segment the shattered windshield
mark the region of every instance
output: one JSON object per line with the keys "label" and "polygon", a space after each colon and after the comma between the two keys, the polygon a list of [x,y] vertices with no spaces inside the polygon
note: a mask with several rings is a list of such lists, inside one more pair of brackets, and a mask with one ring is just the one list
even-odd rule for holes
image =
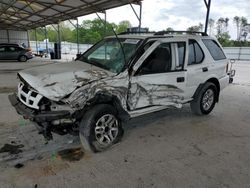
{"label": "shattered windshield", "polygon": [[[109,38],[100,42],[93,47],[82,56],[78,59],[81,61],[97,66],[115,73],[120,73],[123,69],[125,64],[131,57],[140,43],[140,39],[133,39],[119,38],[120,42],[116,38]],[[121,47],[120,43],[122,44],[123,50]],[[123,53],[124,50],[124,55]]]}

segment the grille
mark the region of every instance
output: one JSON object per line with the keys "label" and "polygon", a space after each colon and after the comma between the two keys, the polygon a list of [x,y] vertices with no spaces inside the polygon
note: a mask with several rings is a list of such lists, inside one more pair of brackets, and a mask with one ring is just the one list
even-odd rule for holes
{"label": "grille", "polygon": [[22,83],[21,82],[18,86],[18,97],[21,102],[27,106],[31,108],[38,109],[39,109],[39,106],[38,105],[41,100],[43,97],[43,96],[39,94],[35,91],[29,88],[25,85]]}

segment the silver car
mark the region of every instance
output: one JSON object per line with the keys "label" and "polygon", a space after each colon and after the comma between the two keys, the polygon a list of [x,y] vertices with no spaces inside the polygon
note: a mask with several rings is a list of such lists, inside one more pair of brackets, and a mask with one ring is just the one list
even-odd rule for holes
{"label": "silver car", "polygon": [[32,52],[30,50],[26,49],[23,48],[17,45],[5,44],[0,44],[0,60],[17,60],[21,62],[25,62],[29,59],[33,58]]}

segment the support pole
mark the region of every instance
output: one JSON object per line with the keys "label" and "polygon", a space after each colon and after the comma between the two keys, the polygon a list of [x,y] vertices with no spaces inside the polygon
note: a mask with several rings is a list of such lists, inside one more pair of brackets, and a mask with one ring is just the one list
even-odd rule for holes
{"label": "support pole", "polygon": [[139,4],[140,8],[139,16],[132,4],[131,2],[130,5],[135,15],[139,22],[139,27],[138,25],[139,31],[140,33],[141,29],[141,25],[142,11],[142,2],[139,2],[138,6]]}
{"label": "support pole", "polygon": [[57,49],[58,59],[61,59],[61,38],[60,27],[60,23],[58,23],[58,48]]}
{"label": "support pole", "polygon": [[76,18],[77,22],[76,28],[77,34],[77,54],[80,54],[79,41],[79,27],[78,18]]}
{"label": "support pole", "polygon": [[57,27],[58,35],[58,42],[60,45],[61,41],[61,37],[60,28],[60,24],[59,22],[57,26],[59,27]]}
{"label": "support pole", "polygon": [[105,38],[107,34],[107,16],[106,11],[102,12],[104,13],[105,21],[105,25],[104,28],[105,26],[104,34]]}
{"label": "support pole", "polygon": [[29,31],[28,30],[26,31],[27,33],[28,45],[27,44],[28,48],[30,48],[30,44]]}
{"label": "support pole", "polygon": [[139,2],[140,9],[139,20],[139,33],[141,31],[141,27],[142,15],[142,2]]}
{"label": "support pole", "polygon": [[[105,24],[104,25],[105,29],[104,27],[104,37],[106,37],[107,33],[107,16],[106,11],[102,12],[104,13]],[[105,45],[105,60],[107,60],[107,45]]]}
{"label": "support pole", "polygon": [[38,55],[38,50],[37,37],[37,32],[35,27],[35,34],[36,46],[36,52]]}
{"label": "support pole", "polygon": [[48,43],[47,30],[45,25],[44,29],[45,27],[45,34],[46,48],[46,52],[48,56]]}
{"label": "support pole", "polygon": [[207,33],[209,18],[210,14],[211,0],[204,0],[205,6],[206,4],[207,12],[205,26],[205,31],[203,32]]}
{"label": "support pole", "polygon": [[7,39],[8,43],[10,43],[9,30],[7,30]]}

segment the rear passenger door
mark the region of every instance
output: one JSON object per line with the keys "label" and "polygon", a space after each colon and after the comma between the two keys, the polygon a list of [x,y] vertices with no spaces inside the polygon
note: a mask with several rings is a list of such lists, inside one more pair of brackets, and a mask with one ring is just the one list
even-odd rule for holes
{"label": "rear passenger door", "polygon": [[6,55],[9,60],[17,60],[19,56],[20,52],[19,48],[18,47],[10,46],[7,48],[7,53],[6,54],[8,55]]}
{"label": "rear passenger door", "polygon": [[204,82],[204,79],[210,74],[211,70],[211,64],[207,63],[209,62],[208,58],[210,58],[205,55],[204,50],[205,49],[201,47],[202,45],[201,41],[197,41],[193,39],[189,39],[188,44],[188,52],[187,71],[187,97],[191,99],[199,85]]}
{"label": "rear passenger door", "polygon": [[[206,45],[211,45],[211,39],[205,39],[197,41],[193,39],[190,39],[189,42],[188,52],[187,73],[187,94],[188,98],[192,98],[198,86],[208,80],[209,78],[214,77],[219,78],[219,74],[223,74],[223,70],[226,74],[226,65],[223,63],[219,64],[215,63],[215,61],[211,55]],[[220,53],[221,62],[222,61],[226,62],[225,60],[226,58],[223,52],[220,48],[214,48],[214,46],[210,46],[214,52]],[[208,44],[204,43],[204,40],[208,40]],[[218,51],[220,50],[221,52]]]}
{"label": "rear passenger door", "polygon": [[184,69],[184,64],[186,57],[186,52],[187,46],[185,40],[180,40],[178,41],[169,39],[166,41],[157,41],[149,47],[133,67],[133,74],[130,78],[130,82],[128,98],[128,106],[130,110],[135,110],[147,107],[156,106],[179,106],[183,99],[185,95],[186,81],[186,72]]}

